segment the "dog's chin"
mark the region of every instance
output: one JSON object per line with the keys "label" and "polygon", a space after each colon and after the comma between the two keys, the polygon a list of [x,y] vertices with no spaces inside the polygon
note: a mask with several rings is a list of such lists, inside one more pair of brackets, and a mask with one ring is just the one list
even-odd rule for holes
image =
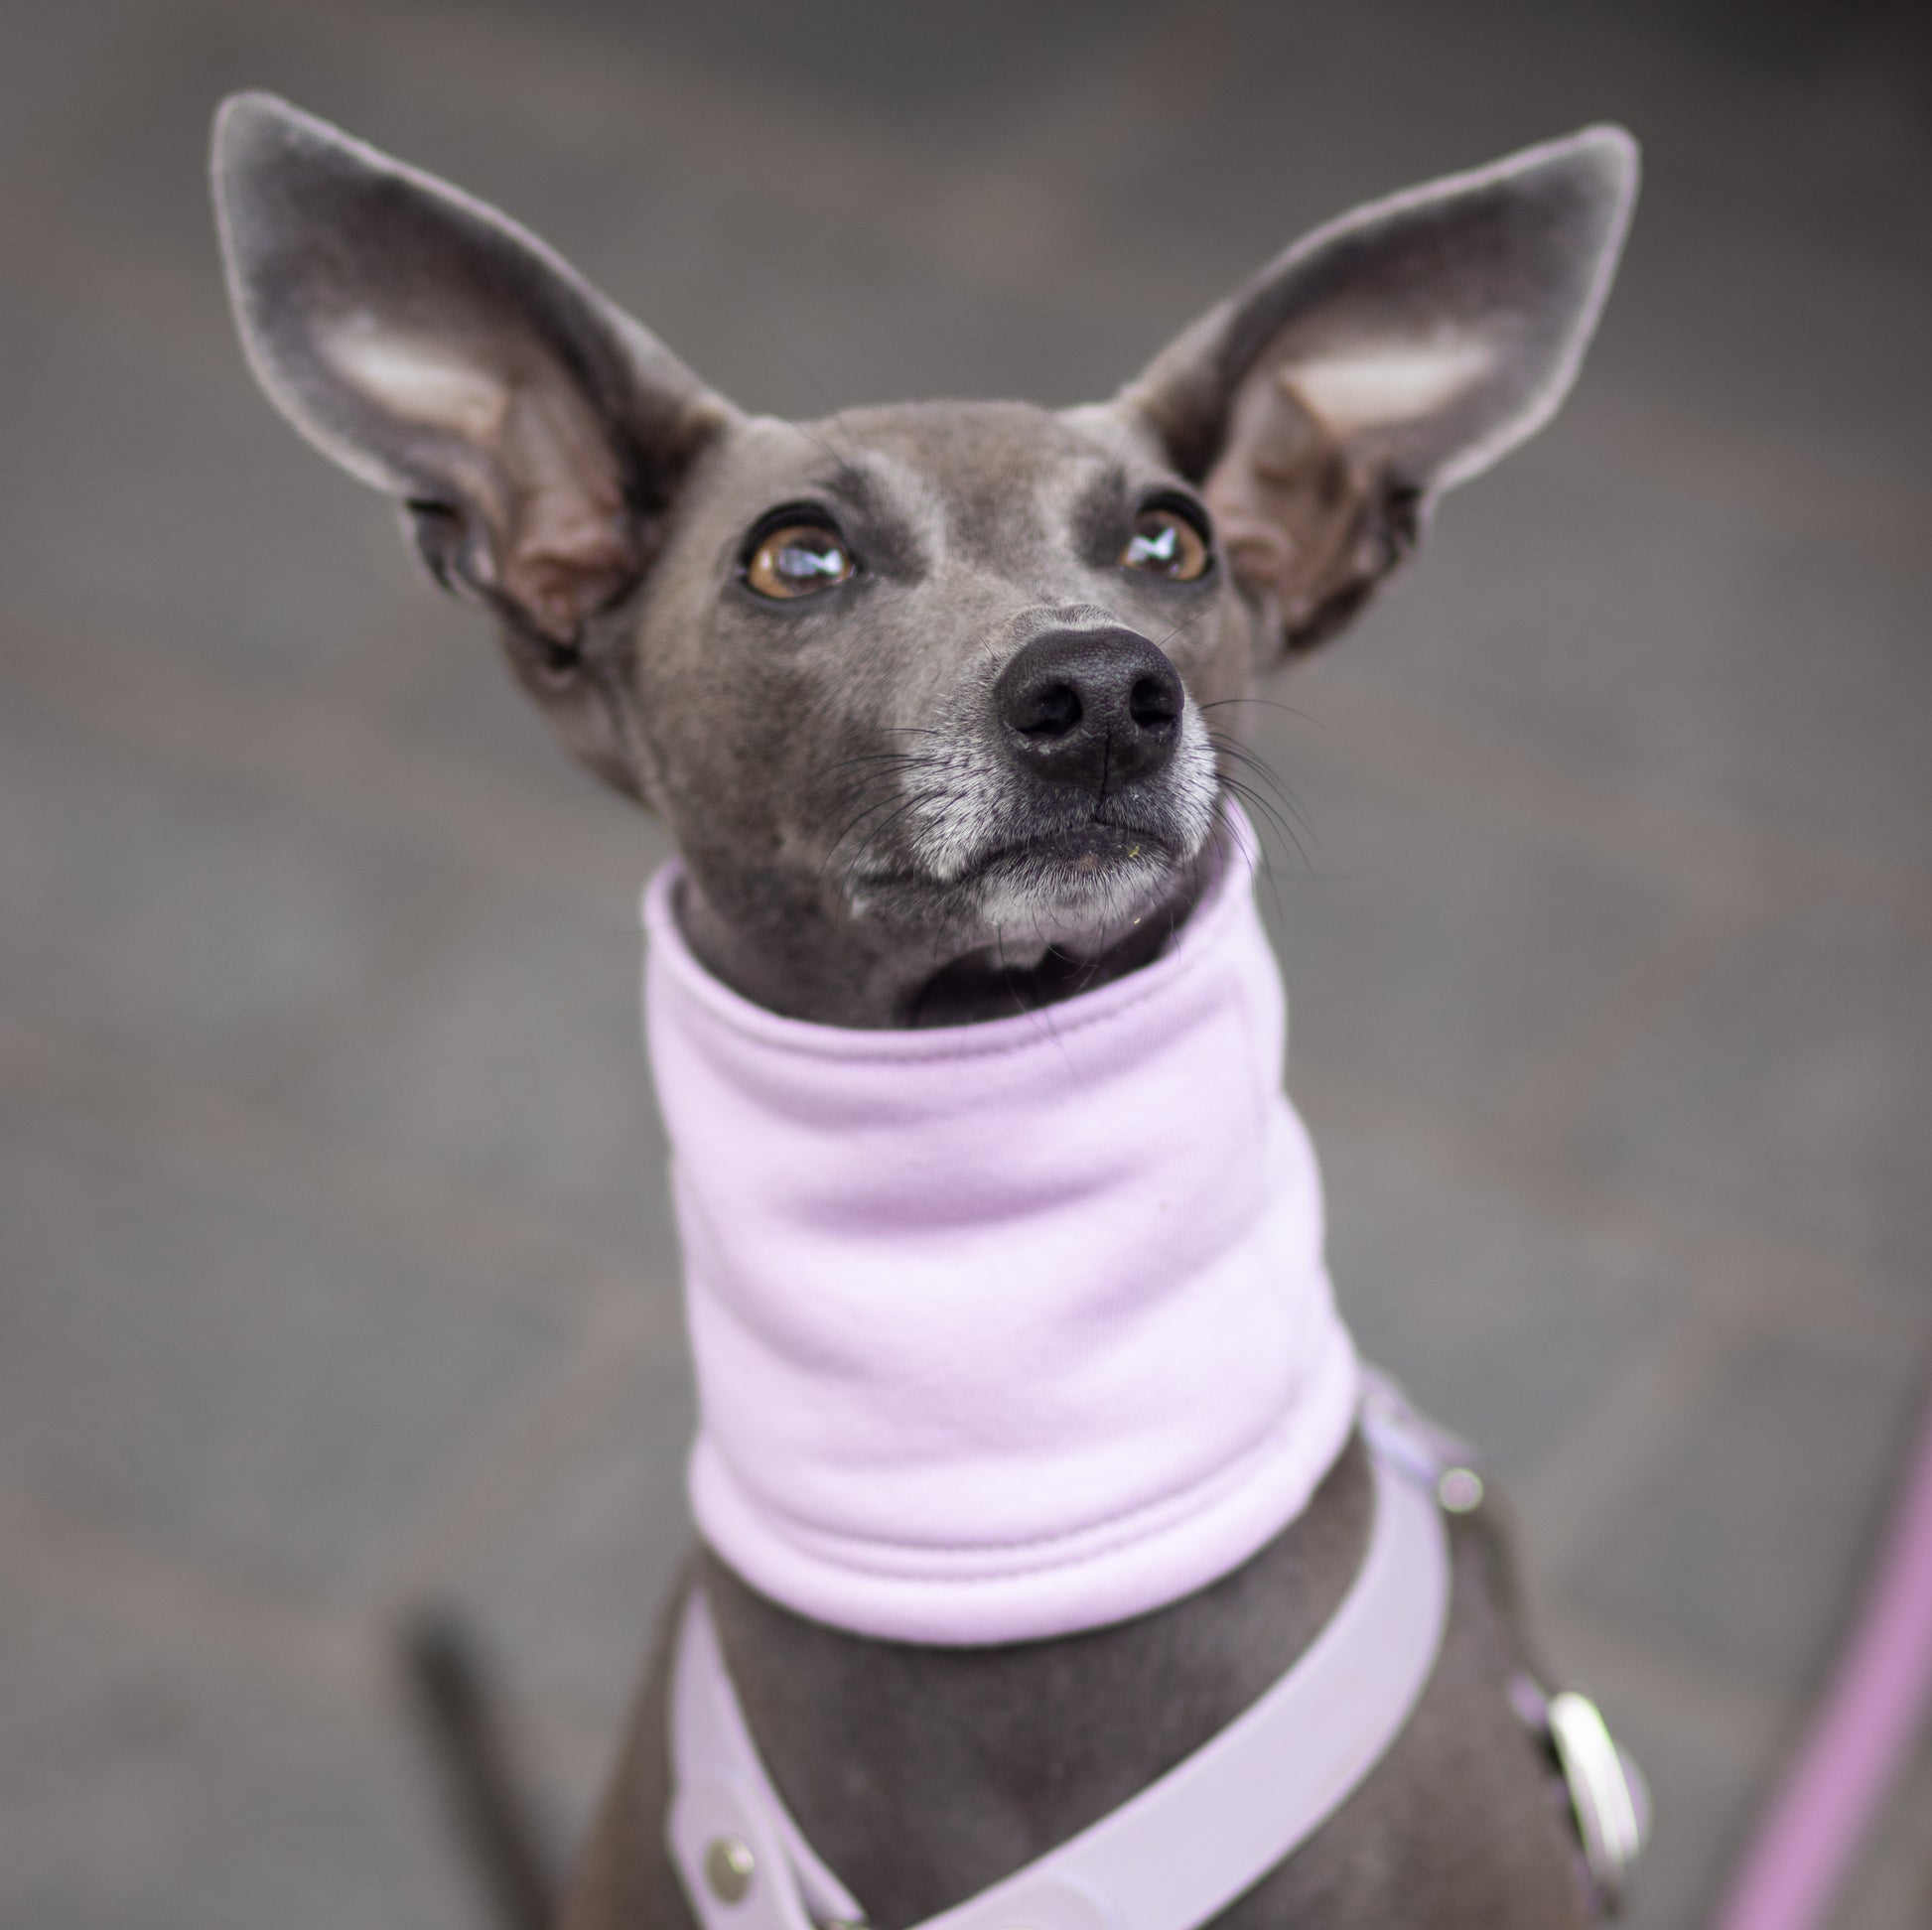
{"label": "dog's chin", "polygon": [[969,905],[974,921],[1017,960],[1035,959],[1050,948],[1090,957],[1120,940],[1174,896],[1189,866],[1182,856],[1149,833],[1091,821],[1075,828],[1057,830],[999,848],[978,859],[955,887],[963,910]]}
{"label": "dog's chin", "polygon": [[1206,874],[1203,852],[1179,854],[1148,834],[1092,825],[1041,836],[986,853],[946,893],[957,951],[920,987],[909,1019],[919,1026],[969,1023],[1048,1006],[1131,972],[1160,955],[1200,896]]}

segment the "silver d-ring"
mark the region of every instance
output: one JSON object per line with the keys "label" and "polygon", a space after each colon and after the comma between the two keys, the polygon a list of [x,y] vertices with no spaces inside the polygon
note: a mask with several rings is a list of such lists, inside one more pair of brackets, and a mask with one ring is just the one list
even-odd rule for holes
{"label": "silver d-ring", "polygon": [[1567,1785],[1587,1865],[1608,1906],[1616,1910],[1624,1901],[1629,1871],[1642,1846],[1643,1828],[1639,1808],[1624,1761],[1595,1703],[1576,1691],[1563,1691],[1550,1698],[1547,1715],[1548,1731]]}

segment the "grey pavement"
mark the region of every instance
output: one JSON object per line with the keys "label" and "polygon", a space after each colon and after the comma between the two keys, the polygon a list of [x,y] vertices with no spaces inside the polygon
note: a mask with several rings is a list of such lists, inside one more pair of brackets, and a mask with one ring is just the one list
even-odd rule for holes
{"label": "grey pavement", "polygon": [[[265,83],[500,203],[554,240],[730,394],[788,413],[926,392],[1072,400],[1103,392],[1268,253],[1346,204],[1601,116],[1645,139],[1649,178],[1624,278],[1575,403],[1545,437],[1445,507],[1429,558],[1327,657],[1271,693],[1255,736],[1297,800],[1299,847],[1276,839],[1267,900],[1294,1000],[1293,1085],[1323,1151],[1343,1302],[1369,1348],[1495,1456],[1525,1519],[1532,1583],[1557,1657],[1601,1697],[1651,1771],[1660,1815],[1640,1930],[1691,1930],[1834,1647],[1932,1359],[1932,39],[1910,6],[1552,1],[910,6],[407,0],[21,0],[0,58],[0,1930],[482,1923],[396,1703],[388,1642],[401,1605],[441,1595],[475,1616],[500,1659],[561,1842],[582,1826],[685,1532],[678,1459],[690,1417],[656,1125],[634,1033],[635,890],[665,849],[654,827],[572,771],[510,690],[482,631],[417,578],[382,506],[303,449],[248,383],[223,311],[201,176],[207,115],[222,90]],[[1841,1930],[1932,1924],[1932,1749],[1923,1747],[1837,1920]]]}

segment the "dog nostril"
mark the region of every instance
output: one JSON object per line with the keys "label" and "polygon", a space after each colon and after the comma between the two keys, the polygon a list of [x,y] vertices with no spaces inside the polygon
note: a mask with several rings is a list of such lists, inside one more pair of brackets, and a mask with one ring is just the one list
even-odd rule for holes
{"label": "dog nostril", "polygon": [[1135,724],[1146,730],[1161,730],[1174,723],[1178,715],[1175,689],[1172,681],[1145,676],[1135,682],[1129,697],[1129,714]]}
{"label": "dog nostril", "polygon": [[1064,737],[1082,722],[1083,712],[1078,694],[1070,683],[1057,682],[1031,693],[1012,721],[1015,729],[1029,737],[1048,739]]}

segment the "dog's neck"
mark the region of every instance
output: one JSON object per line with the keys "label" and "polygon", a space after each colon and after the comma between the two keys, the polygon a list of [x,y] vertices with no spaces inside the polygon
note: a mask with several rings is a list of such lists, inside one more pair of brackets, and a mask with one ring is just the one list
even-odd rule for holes
{"label": "dog's neck", "polygon": [[1280,1089],[1286,1003],[1239,860],[1231,862],[1168,952],[1135,974],[1042,1011],[980,1025],[914,1033],[849,1031],[783,1019],[746,1002],[703,970],[679,933],[675,867],[647,895],[646,1024],[669,1137],[702,1419],[689,1478],[705,1538],[752,1585],[801,1613],[875,1637],[976,1645],[1055,1635],[1140,1614],[1195,1590],[1245,1561],[1298,1514],[1347,1439],[1357,1395],[1357,1363],[1324,1271],[1319,1179],[1304,1128]]}

